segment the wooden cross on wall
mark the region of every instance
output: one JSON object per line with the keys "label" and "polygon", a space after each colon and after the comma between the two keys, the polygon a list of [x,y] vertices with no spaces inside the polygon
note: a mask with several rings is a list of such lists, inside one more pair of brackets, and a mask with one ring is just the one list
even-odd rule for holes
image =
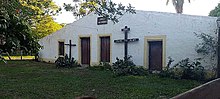
{"label": "wooden cross on wall", "polygon": [[64,44],[68,46],[69,46],[69,57],[71,60],[71,48],[72,46],[76,46],[76,44],[71,44],[71,40],[69,40],[69,44]]}
{"label": "wooden cross on wall", "polygon": [[139,38],[136,38],[128,39],[128,32],[130,31],[130,27],[129,29],[126,25],[125,28],[121,29],[121,31],[123,31],[125,35],[124,38],[125,39],[114,40],[115,43],[124,43],[124,57],[127,61],[128,53],[127,55],[128,49],[128,42],[132,42],[139,41]]}

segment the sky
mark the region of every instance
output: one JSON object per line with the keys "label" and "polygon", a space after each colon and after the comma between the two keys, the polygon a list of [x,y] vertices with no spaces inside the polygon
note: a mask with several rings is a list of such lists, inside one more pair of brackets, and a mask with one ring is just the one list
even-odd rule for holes
{"label": "sky", "polygon": [[[133,6],[134,6],[136,10],[153,11],[164,12],[175,13],[175,10],[172,4],[171,0],[170,1],[168,5],[166,5],[166,1],[168,0],[111,0],[116,3],[121,3],[124,5],[128,5],[129,3]],[[195,15],[204,16],[208,16],[209,12],[216,7],[220,0],[191,0],[191,3],[188,3],[188,0],[185,0],[184,6],[183,9],[183,14]],[[76,20],[75,19],[71,12],[62,11],[62,14],[58,15],[60,16],[55,16],[55,21],[59,23],[71,23]],[[62,7],[63,5],[63,3],[72,3],[73,0],[53,0],[56,4]]]}

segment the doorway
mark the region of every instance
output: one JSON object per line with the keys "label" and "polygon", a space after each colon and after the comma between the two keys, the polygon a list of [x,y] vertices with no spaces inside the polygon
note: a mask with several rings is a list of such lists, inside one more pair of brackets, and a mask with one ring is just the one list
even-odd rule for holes
{"label": "doorway", "polygon": [[110,62],[110,37],[108,36],[106,37],[100,37],[100,42],[101,40],[100,45],[100,51],[101,49],[100,54],[100,61],[103,62]]}
{"label": "doorway", "polygon": [[162,69],[162,56],[163,54],[162,41],[150,41],[148,42],[149,44],[149,70],[156,70],[161,71]]}
{"label": "doorway", "polygon": [[81,64],[84,65],[90,65],[90,38],[88,37],[84,38],[80,38],[81,40]]}

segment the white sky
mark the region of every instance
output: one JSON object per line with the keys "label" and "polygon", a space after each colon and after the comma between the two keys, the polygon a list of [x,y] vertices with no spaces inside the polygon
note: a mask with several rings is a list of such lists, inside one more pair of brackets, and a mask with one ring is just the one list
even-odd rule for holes
{"label": "white sky", "polygon": [[[116,3],[121,3],[124,5],[128,5],[128,3],[132,3],[130,4],[135,7],[136,10],[155,11],[164,12],[168,12],[175,13],[175,10],[172,4],[171,0],[170,0],[169,5],[166,6],[166,1],[168,0],[111,0]],[[220,0],[191,0],[191,3],[188,3],[188,0],[185,0],[183,11],[183,14],[198,15],[204,16],[208,16],[209,12],[216,7]],[[71,12],[69,12],[63,11],[60,15],[55,17],[57,22],[62,23],[70,23],[74,21],[75,19]],[[52,0],[57,4],[60,6],[63,6],[63,3],[70,3],[73,1],[71,0]]]}

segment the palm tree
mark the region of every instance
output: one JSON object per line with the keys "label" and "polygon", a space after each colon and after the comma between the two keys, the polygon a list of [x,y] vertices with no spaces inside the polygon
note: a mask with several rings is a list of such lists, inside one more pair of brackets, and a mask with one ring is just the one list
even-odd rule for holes
{"label": "palm tree", "polygon": [[[173,5],[175,8],[176,12],[182,14],[183,12],[183,8],[184,0],[172,0]],[[169,1],[170,0],[167,0],[166,5],[168,5]],[[190,3],[190,0],[187,1]]]}

